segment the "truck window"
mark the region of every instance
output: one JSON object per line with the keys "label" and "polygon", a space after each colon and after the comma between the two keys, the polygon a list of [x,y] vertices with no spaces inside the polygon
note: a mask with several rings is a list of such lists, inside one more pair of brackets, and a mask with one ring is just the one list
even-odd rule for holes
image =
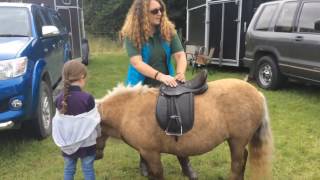
{"label": "truck window", "polygon": [[320,12],[319,14],[320,6],[320,2],[307,2],[303,3],[302,9],[298,24],[298,32],[310,32],[315,33],[313,32],[319,33],[320,33],[320,32],[315,30],[314,25],[315,27],[315,22],[320,20]]}
{"label": "truck window", "polygon": [[39,9],[37,9],[36,11],[35,9],[34,18],[36,27],[37,33],[38,31],[39,36],[42,36],[42,27],[44,24],[43,20],[41,16],[41,13]]}
{"label": "truck window", "polygon": [[277,8],[278,4],[270,4],[272,5],[267,5],[263,7],[262,11],[259,18],[258,19],[256,23],[255,30],[266,31],[268,31],[270,24],[270,23]]}
{"label": "truck window", "polygon": [[52,11],[48,12],[50,13],[50,17],[53,24],[54,25],[58,28],[60,32],[64,34],[67,33],[68,33],[68,31],[66,27],[63,23],[59,16],[58,15],[58,14]]}
{"label": "truck window", "polygon": [[278,20],[275,26],[274,30],[277,32],[292,32],[293,30],[294,17],[297,7],[297,2],[288,2],[284,4],[279,15]]}
{"label": "truck window", "polygon": [[44,23],[44,25],[54,25],[51,21],[49,17],[49,13],[48,15],[49,9],[45,8],[47,9],[41,9],[41,16]]}
{"label": "truck window", "polygon": [[0,25],[1,23],[0,30],[0,36],[31,36],[30,16],[27,8],[13,7],[0,7]]}

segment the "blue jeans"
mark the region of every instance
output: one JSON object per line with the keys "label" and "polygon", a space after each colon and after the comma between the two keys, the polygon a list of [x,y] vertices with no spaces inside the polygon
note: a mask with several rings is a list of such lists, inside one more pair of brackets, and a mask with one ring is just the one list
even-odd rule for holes
{"label": "blue jeans", "polygon": [[[81,162],[82,170],[84,177],[85,180],[95,180],[94,163],[95,159],[95,155],[91,155],[93,156],[88,156],[81,158]],[[64,157],[64,180],[73,180],[74,178],[74,173],[75,175],[76,169],[77,159],[73,159],[68,157]]]}

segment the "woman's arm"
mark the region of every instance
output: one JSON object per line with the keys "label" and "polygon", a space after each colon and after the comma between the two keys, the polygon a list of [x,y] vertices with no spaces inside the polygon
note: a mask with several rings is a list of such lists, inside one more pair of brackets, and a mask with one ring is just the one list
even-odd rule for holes
{"label": "woman's arm", "polygon": [[185,82],[185,73],[187,66],[187,64],[186,55],[184,51],[181,51],[174,53],[173,56],[176,62],[176,64],[177,66],[175,79],[182,82]]}
{"label": "woman's arm", "polygon": [[145,76],[152,78],[164,83],[169,86],[173,87],[177,86],[177,83],[175,78],[168,75],[163,74],[160,72],[156,70],[147,64],[143,62],[141,55],[135,55],[137,56],[132,56],[130,59],[130,63],[132,64],[135,69]]}

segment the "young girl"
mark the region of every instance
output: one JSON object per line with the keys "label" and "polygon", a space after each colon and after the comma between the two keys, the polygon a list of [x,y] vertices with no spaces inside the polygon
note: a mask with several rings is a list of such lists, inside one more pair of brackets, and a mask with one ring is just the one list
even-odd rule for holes
{"label": "young girl", "polygon": [[77,160],[81,158],[82,170],[85,180],[95,180],[94,164],[96,148],[96,139],[100,134],[100,116],[97,110],[93,96],[81,90],[85,86],[87,73],[86,67],[80,62],[75,60],[70,61],[66,62],[63,68],[63,81],[64,85],[63,90],[57,97],[56,102],[57,111],[53,119],[53,126],[52,137],[57,146],[61,148],[64,159],[64,180],[73,180],[76,169]]}

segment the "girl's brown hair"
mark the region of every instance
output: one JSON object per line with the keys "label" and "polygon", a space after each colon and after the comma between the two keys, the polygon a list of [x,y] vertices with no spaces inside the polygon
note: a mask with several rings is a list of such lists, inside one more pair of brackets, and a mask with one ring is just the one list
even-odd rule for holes
{"label": "girl's brown hair", "polygon": [[[149,38],[153,35],[151,31],[151,25],[149,21],[149,15],[148,17],[149,10],[150,0],[135,0],[131,6],[127,15],[126,19],[122,28],[120,32],[120,37],[122,41],[126,37],[133,41],[134,44],[137,49],[141,50],[143,44],[148,41]],[[162,14],[160,26],[160,30],[162,38],[168,42],[171,42],[172,36],[176,34],[175,26],[169,19],[166,12],[166,8],[163,0],[156,0],[161,6],[164,10]]]}
{"label": "girl's brown hair", "polygon": [[70,60],[64,64],[62,76],[63,78],[63,97],[62,106],[60,110],[59,111],[60,113],[65,114],[67,110],[68,106],[67,102],[67,98],[69,94],[69,88],[71,84],[72,83],[76,81],[86,77],[87,75],[87,70],[85,66],[80,61],[74,60]]}

